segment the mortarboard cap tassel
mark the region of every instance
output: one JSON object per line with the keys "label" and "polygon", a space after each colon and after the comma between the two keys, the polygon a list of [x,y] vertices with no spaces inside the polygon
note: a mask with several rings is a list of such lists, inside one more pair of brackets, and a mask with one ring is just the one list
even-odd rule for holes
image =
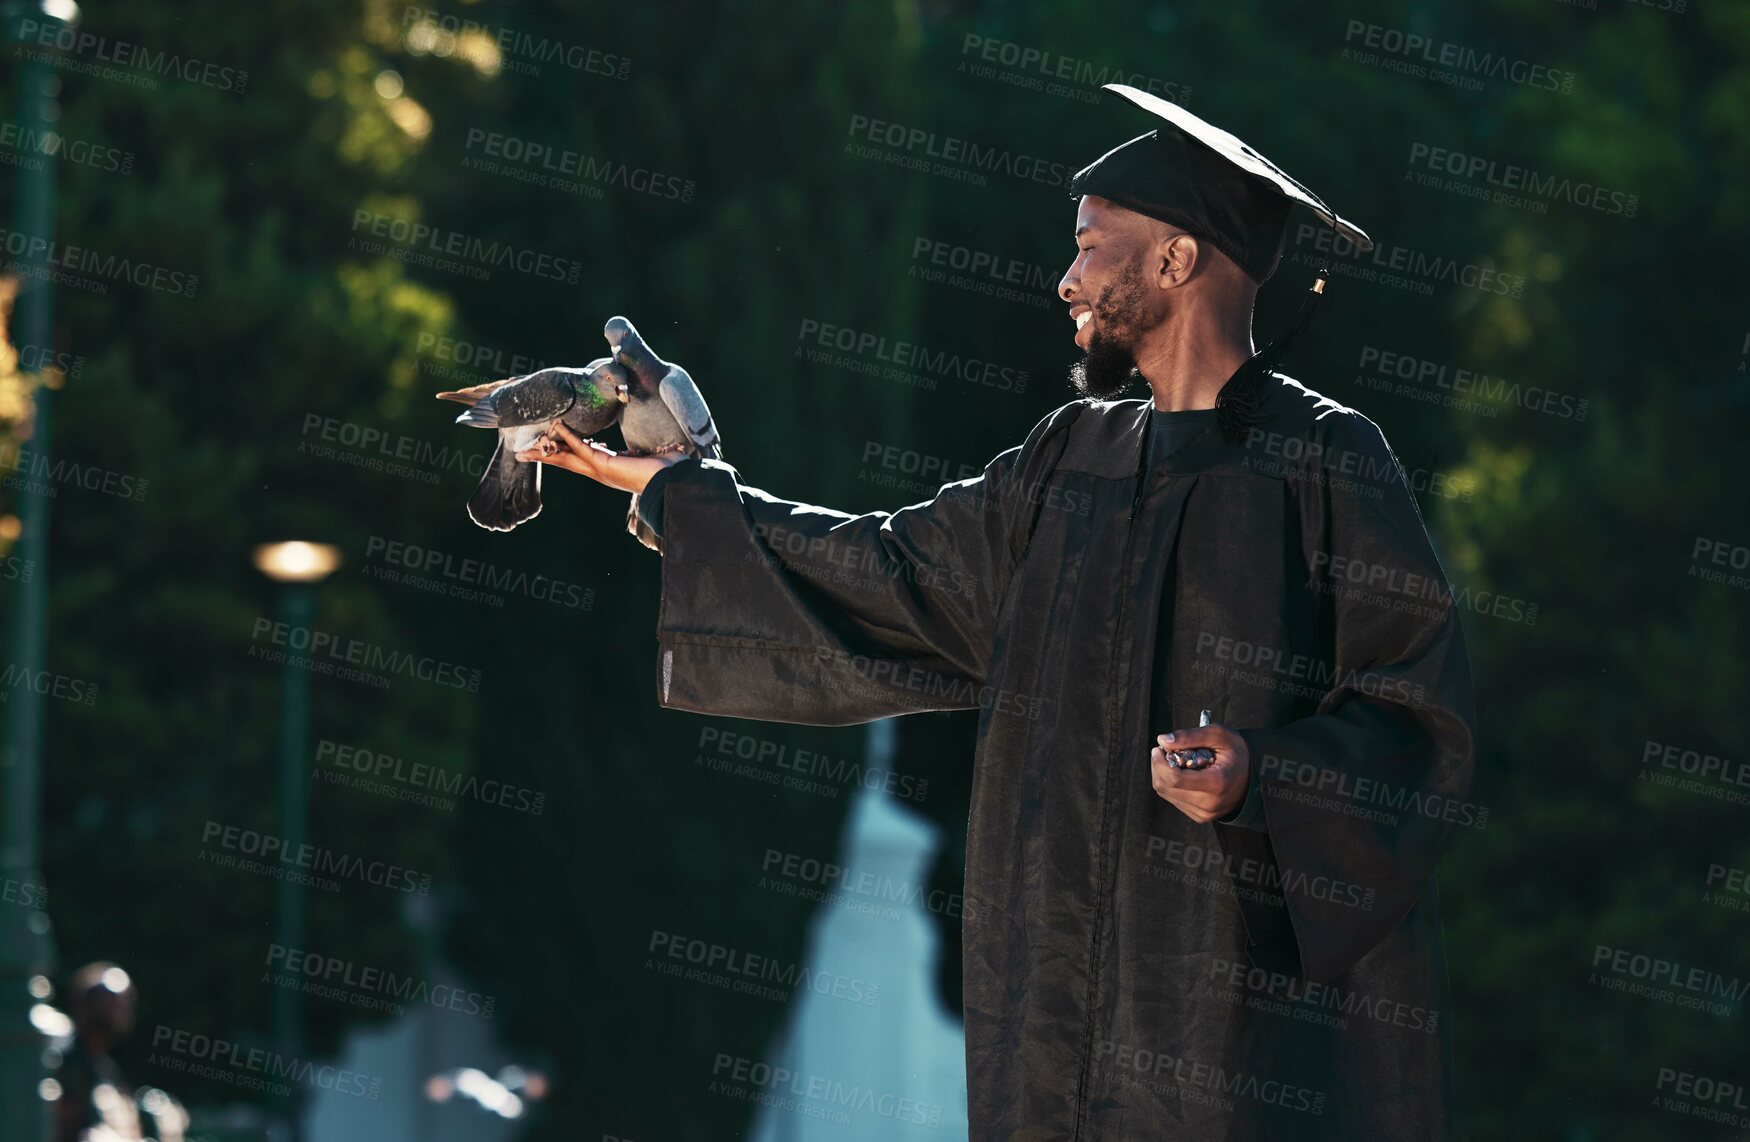
{"label": "mortarboard cap tassel", "polygon": [[1272,372],[1316,313],[1327,282],[1327,271],[1323,267],[1295,313],[1270,342],[1241,365],[1218,393],[1216,404],[1218,429],[1228,441],[1237,441],[1260,421],[1264,379]]}

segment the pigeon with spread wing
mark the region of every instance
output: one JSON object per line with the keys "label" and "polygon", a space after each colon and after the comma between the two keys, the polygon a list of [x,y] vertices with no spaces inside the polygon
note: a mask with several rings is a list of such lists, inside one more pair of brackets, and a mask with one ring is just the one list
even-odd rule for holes
{"label": "pigeon with spread wing", "polygon": [[478,487],[468,503],[469,517],[482,528],[507,532],[541,511],[541,464],[516,460],[517,453],[534,447],[547,454],[562,447],[549,428],[556,421],[587,439],[619,421],[627,409],[633,382],[627,369],[604,356],[583,368],[552,367],[527,375],[436,394],[440,398],[469,405],[455,422],[475,427],[496,429],[500,439]]}

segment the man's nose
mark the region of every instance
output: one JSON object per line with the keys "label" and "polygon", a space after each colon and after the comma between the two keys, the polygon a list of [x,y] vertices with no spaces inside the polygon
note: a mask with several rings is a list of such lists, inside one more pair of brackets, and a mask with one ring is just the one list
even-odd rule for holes
{"label": "man's nose", "polygon": [[1058,296],[1067,303],[1072,303],[1079,292],[1079,274],[1076,267],[1077,263],[1073,263],[1058,284],[1057,290]]}

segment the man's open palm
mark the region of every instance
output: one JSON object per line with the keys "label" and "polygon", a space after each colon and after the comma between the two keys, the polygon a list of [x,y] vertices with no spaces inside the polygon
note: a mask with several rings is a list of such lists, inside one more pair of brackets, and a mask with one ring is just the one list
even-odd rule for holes
{"label": "man's open palm", "polygon": [[583,475],[612,488],[635,493],[641,492],[656,472],[687,457],[681,453],[639,456],[617,453],[596,441],[583,439],[570,431],[562,423],[554,422],[553,441],[560,446],[548,455],[532,449],[517,453],[517,460],[547,464]]}

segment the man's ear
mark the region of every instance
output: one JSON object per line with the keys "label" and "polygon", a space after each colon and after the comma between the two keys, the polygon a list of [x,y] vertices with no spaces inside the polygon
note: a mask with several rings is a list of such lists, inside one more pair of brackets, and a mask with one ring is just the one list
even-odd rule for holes
{"label": "man's ear", "polygon": [[1181,232],[1163,237],[1155,244],[1153,261],[1156,283],[1162,289],[1175,288],[1184,284],[1191,278],[1199,261],[1201,252],[1196,238],[1187,233]]}

